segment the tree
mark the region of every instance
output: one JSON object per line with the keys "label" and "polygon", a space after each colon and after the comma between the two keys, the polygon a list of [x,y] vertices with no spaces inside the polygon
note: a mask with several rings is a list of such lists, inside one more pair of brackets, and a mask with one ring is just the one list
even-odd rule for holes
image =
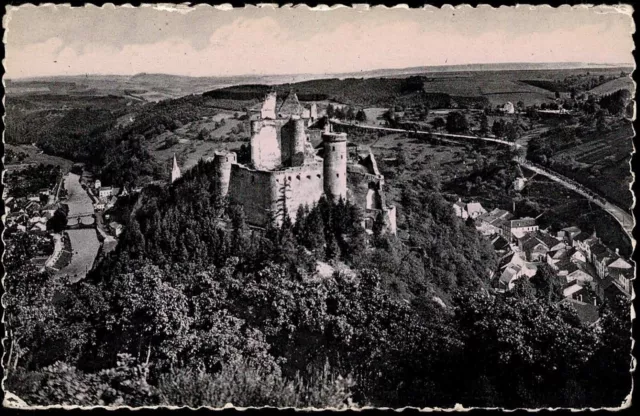
{"label": "tree", "polygon": [[469,127],[466,117],[463,113],[455,111],[448,114],[446,124],[447,131],[451,133],[457,133],[466,132]]}
{"label": "tree", "polygon": [[365,122],[367,121],[367,117],[365,112],[363,109],[359,109],[355,117],[356,120],[360,122]]}
{"label": "tree", "polygon": [[59,209],[54,212],[54,214],[47,222],[47,229],[55,233],[59,233],[66,229],[68,221],[65,213]]}
{"label": "tree", "polygon": [[514,142],[519,138],[519,131],[517,125],[513,122],[509,122],[505,124],[504,129],[504,134],[505,138],[509,141]]}
{"label": "tree", "polygon": [[432,125],[434,129],[438,131],[445,127],[447,125],[446,124],[445,120],[441,117],[437,117],[432,121]]}
{"label": "tree", "polygon": [[531,283],[536,291],[536,296],[543,301],[550,303],[555,303],[563,298],[562,290],[563,286],[562,278],[559,277],[553,269],[546,263],[538,267],[536,274],[530,279]]}
{"label": "tree", "polygon": [[333,105],[331,104],[329,104],[327,108],[326,113],[327,117],[330,119],[335,117],[335,109]]}
{"label": "tree", "polygon": [[486,135],[489,131],[489,124],[488,120],[487,115],[483,113],[480,118],[480,133],[484,135]]}
{"label": "tree", "polygon": [[356,118],[356,114],[353,108],[349,106],[345,114],[345,118],[350,121],[354,120]]}
{"label": "tree", "polygon": [[498,138],[502,138],[504,136],[505,132],[505,124],[503,120],[497,119],[499,120],[495,120],[492,127],[492,131],[494,135]]}
{"label": "tree", "polygon": [[383,240],[383,233],[386,227],[386,224],[384,216],[382,212],[379,212],[376,216],[372,227],[373,237],[373,241],[375,246],[381,246],[384,244],[382,240]]}

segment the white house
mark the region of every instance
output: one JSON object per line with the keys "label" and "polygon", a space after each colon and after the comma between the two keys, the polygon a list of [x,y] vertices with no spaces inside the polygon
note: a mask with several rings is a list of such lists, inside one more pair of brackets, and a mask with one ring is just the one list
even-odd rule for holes
{"label": "white house", "polygon": [[465,204],[460,200],[462,199],[458,199],[458,201],[453,204],[454,212],[456,216],[465,220],[468,218],[468,212],[467,212]]}
{"label": "white house", "polygon": [[514,114],[515,112],[515,108],[513,104],[514,103],[508,102],[504,104],[501,111],[507,114]]}
{"label": "white house", "polygon": [[113,195],[113,188],[111,187],[101,187],[99,190],[99,198],[101,199],[105,199]]}
{"label": "white house", "polygon": [[483,214],[487,213],[487,211],[483,208],[481,204],[476,202],[472,202],[467,204],[466,209],[469,216],[470,217],[474,219]]}
{"label": "white house", "polygon": [[570,282],[575,282],[581,284],[589,283],[593,282],[594,278],[589,274],[582,270],[578,269],[570,273],[566,276],[567,282],[572,283]]}

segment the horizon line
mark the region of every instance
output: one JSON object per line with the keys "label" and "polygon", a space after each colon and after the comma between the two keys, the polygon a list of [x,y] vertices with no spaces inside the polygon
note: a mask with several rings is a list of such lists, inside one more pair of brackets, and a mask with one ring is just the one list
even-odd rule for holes
{"label": "horizon line", "polygon": [[[586,69],[590,67],[631,68],[636,69],[636,62],[620,63],[608,63],[588,62],[566,61],[550,61],[548,62],[505,62],[483,63],[474,63],[443,65],[425,65],[397,68],[392,68],[388,67],[369,69],[359,71],[345,72],[315,73],[283,73],[255,74],[249,73],[229,75],[191,75],[171,73],[155,72],[139,72],[132,74],[102,73],[69,74],[47,75],[37,75],[13,77],[5,75],[2,80],[9,81],[14,79],[24,80],[40,78],[72,77],[93,76],[107,76],[130,77],[141,75],[159,75],[174,76],[188,78],[224,78],[273,77],[279,76],[283,77],[292,76],[328,76],[351,75],[362,73],[369,73],[379,71],[404,71],[423,68],[450,68],[474,66],[525,65],[575,65],[575,69]],[[473,72],[481,72],[481,70],[470,70]],[[510,69],[502,69],[502,71],[507,71]]]}

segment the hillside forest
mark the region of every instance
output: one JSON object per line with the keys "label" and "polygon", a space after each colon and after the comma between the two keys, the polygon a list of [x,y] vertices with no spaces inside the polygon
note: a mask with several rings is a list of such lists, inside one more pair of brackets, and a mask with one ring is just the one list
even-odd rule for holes
{"label": "hillside forest", "polygon": [[[582,322],[573,308],[555,300],[562,297],[562,286],[548,267],[541,267],[532,279],[518,279],[515,289],[501,294],[491,288],[499,260],[489,240],[478,233],[472,220],[463,222],[452,210],[452,194],[487,198],[501,207],[512,202],[507,192],[515,169],[511,154],[460,145],[474,160],[465,176],[436,166],[434,153],[415,160],[401,146],[389,145],[397,157],[379,161],[398,210],[399,236],[384,234],[382,217],[377,219],[370,234],[363,230],[361,208],[346,200],[324,197],[312,206],[301,207],[294,223],[288,218],[263,230],[247,227],[243,208],[217,196],[214,166],[202,160],[169,185],[166,168],[152,152],[149,142],[201,119],[220,109],[242,112],[266,86],[248,85],[158,102],[144,102],[121,96],[59,98],[52,95],[6,97],[6,142],[78,162],[109,186],[144,186],[141,192],[122,196],[108,213],[124,224],[116,246],[84,279],[74,283],[39,270],[28,260],[36,242],[26,233],[16,235],[4,253],[5,281],[5,388],[29,404],[222,407],[229,402],[236,406],[321,407],[369,406],[386,407],[511,407],[619,407],[631,390],[629,301],[622,296],[599,304],[600,320],[593,326]],[[527,101],[509,123],[516,141],[531,133],[527,158],[589,181],[599,191],[622,204],[629,198],[618,185],[608,188],[601,175],[623,175],[612,167],[626,156],[621,151],[592,171],[567,153],[581,146],[620,140],[629,133],[625,112],[630,98],[615,91],[581,103],[578,108],[586,117],[545,124],[535,136],[523,120],[539,110],[538,100],[556,104],[555,91],[569,102],[589,89],[606,87],[608,79],[562,76],[551,87],[529,82],[543,76],[535,72],[505,78]],[[449,127],[443,116],[438,128],[470,133],[475,127],[490,129],[488,118],[506,128],[495,107],[495,93],[465,95],[459,91],[441,92],[441,85],[469,85],[462,73],[460,83],[429,78],[321,80],[275,86],[279,92],[297,88],[301,100],[324,100],[354,107],[354,117],[373,106],[407,117],[413,111],[426,118],[435,107],[454,107]],[[61,174],[60,170],[41,168],[49,181]],[[480,77],[484,89],[497,85],[487,74]]]}

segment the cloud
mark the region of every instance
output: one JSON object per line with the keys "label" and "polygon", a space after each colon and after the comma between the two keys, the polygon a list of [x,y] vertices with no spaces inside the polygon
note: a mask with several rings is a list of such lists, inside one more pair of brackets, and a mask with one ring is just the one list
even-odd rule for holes
{"label": "cloud", "polygon": [[[64,41],[54,33],[45,41],[21,45],[7,44],[5,66],[9,77],[99,73],[128,74],[157,72],[198,76],[217,75],[356,72],[362,70],[432,65],[503,62],[572,62],[625,63],[632,62],[633,39],[630,34],[634,22],[618,18],[606,20],[591,19],[582,24],[546,25],[543,29],[523,31],[513,30],[508,26],[519,22],[503,18],[495,28],[482,23],[476,25],[474,36],[465,29],[472,11],[466,10],[464,19],[450,21],[436,16],[437,12],[428,15],[404,13],[401,19],[375,19],[370,13],[336,15],[336,19],[316,20],[318,11],[295,14],[283,11],[272,11],[268,16],[257,12],[225,20],[225,24],[199,24],[193,28],[201,38],[203,33],[211,33],[197,49],[188,32],[165,35],[154,42],[126,43],[126,36],[122,36],[122,45],[95,40],[85,43]],[[234,12],[225,12],[230,18]],[[12,32],[22,28],[12,27]]]}

